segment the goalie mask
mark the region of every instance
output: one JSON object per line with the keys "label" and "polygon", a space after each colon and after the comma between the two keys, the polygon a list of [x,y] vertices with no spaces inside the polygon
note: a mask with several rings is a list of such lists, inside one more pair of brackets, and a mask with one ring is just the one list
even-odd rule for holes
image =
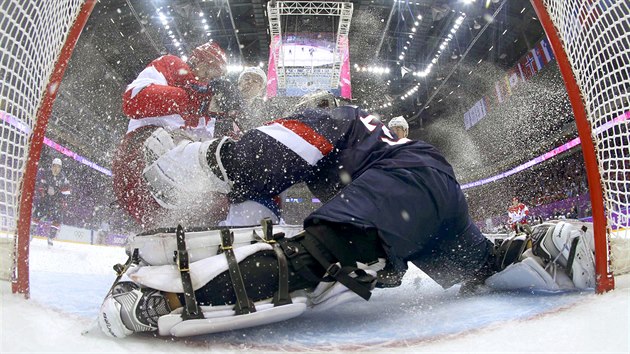
{"label": "goalie mask", "polygon": [[122,338],[127,336],[135,332],[154,331],[158,329],[157,321],[160,316],[168,314],[171,310],[165,297],[162,292],[152,289],[142,289],[136,283],[125,281],[115,285],[111,292],[105,299],[101,306],[98,316],[98,320],[99,326],[104,333],[111,337]]}
{"label": "goalie mask", "polygon": [[339,103],[335,96],[331,93],[327,91],[320,90],[306,95],[302,97],[302,98],[296,106],[296,110],[308,109],[309,108],[331,109],[339,107]]}

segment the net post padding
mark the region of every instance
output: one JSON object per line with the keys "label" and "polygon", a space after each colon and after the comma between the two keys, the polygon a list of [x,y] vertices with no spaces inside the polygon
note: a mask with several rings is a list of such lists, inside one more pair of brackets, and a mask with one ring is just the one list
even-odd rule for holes
{"label": "net post padding", "polygon": [[15,248],[15,258],[12,281],[12,292],[24,294],[25,298],[29,298],[30,294],[29,275],[29,263],[28,259],[30,238],[30,230],[33,196],[39,161],[47,124],[62,79],[72,53],[78,39],[96,3],[96,0],[86,0],[69,31],[66,39],[49,80],[37,114],[36,123],[29,144],[28,156],[21,188]]}
{"label": "net post padding", "polygon": [[608,239],[610,230],[608,229],[604,206],[603,191],[601,177],[599,171],[595,147],[590,125],[580,90],[575,77],[568,57],[556,28],[542,0],[530,0],[548,38],[563,78],[573,110],[576,124],[581,143],[591,202],[594,232],[597,285],[596,292],[601,293],[614,289],[614,278],[610,268]]}

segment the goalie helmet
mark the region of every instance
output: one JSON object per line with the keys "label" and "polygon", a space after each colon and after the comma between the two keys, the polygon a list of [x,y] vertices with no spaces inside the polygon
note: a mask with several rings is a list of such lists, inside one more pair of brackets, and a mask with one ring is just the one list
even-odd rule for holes
{"label": "goalie helmet", "polygon": [[238,87],[242,94],[246,98],[251,98],[259,96],[263,93],[267,83],[267,77],[263,70],[258,67],[248,67],[243,70],[239,76],[238,83]]}
{"label": "goalie helmet", "polygon": [[247,67],[240,73],[239,77],[239,81],[240,81],[247,75],[255,75],[260,77],[265,84],[266,84],[267,80],[267,77],[265,73],[261,68],[257,67]]}
{"label": "goalie helmet", "polygon": [[98,320],[99,326],[103,332],[109,336],[117,338],[123,338],[135,332],[154,331],[158,329],[157,322],[159,317],[170,313],[170,308],[166,299],[161,292],[153,289],[141,288],[136,284],[128,281],[124,281],[115,285],[110,293],[105,299],[101,306],[98,316]]}
{"label": "goalie helmet", "polygon": [[331,92],[320,90],[303,96],[296,106],[296,110],[299,110],[311,108],[331,109],[339,107],[339,103],[335,96]]}

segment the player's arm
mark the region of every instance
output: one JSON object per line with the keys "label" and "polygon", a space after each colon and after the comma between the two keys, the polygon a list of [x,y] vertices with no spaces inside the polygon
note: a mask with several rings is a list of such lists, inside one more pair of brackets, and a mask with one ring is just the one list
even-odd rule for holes
{"label": "player's arm", "polygon": [[[166,56],[158,59],[140,73],[136,79],[127,88],[123,96],[123,112],[131,118],[139,118],[163,116],[174,114],[181,114],[186,120],[186,115],[199,113],[203,102],[212,98],[212,93],[207,84],[200,83],[193,81],[187,82],[182,78],[190,69],[187,65],[177,58],[172,56]],[[197,122],[189,122],[195,124]]]}
{"label": "player's arm", "polygon": [[127,90],[123,96],[123,112],[131,118],[135,118],[154,117],[175,114],[180,114],[195,113],[195,110],[199,108],[201,104],[199,97],[182,88],[164,85],[152,84],[140,90],[136,95],[133,95],[133,90]]}

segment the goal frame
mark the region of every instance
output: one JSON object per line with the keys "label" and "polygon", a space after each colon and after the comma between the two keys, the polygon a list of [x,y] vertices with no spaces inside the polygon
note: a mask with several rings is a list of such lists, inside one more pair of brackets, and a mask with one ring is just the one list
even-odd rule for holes
{"label": "goal frame", "polygon": [[599,170],[595,144],[593,140],[593,133],[582,96],[568,56],[564,48],[559,34],[542,0],[530,0],[550,43],[561,73],[574,114],[575,121],[580,139],[591,202],[595,250],[596,292],[601,293],[614,289],[614,279],[610,264],[610,252],[609,237],[611,231],[608,227],[604,203],[602,182]]}
{"label": "goal frame", "polygon": [[78,40],[98,0],[85,0],[74,22],[70,28],[64,44],[56,61],[54,68],[48,81],[44,95],[37,111],[36,120],[29,143],[28,156],[22,181],[19,205],[16,238],[14,245],[14,258],[12,273],[12,292],[24,294],[25,298],[30,298],[29,254],[30,232],[33,199],[39,161],[47,126],[54,102],[57,96],[58,90],[69,61]]}
{"label": "goal frame", "polygon": [[[560,36],[545,6],[545,0],[530,0],[541,24],[548,38],[564,81],[569,99],[573,109],[576,124],[581,143],[591,201],[594,232],[597,282],[596,291],[600,293],[612,290],[615,284],[610,264],[610,238],[611,230],[608,224],[604,196],[604,190],[599,168],[596,146],[582,95],[568,56],[565,50]],[[28,156],[21,182],[14,247],[14,261],[12,267],[12,292],[24,294],[27,299],[30,295],[29,272],[29,248],[32,205],[39,161],[45,133],[54,102],[62,79],[76,44],[98,0],[85,0],[74,22],[70,28],[53,70],[46,85],[46,89],[37,111],[35,125],[28,143]]]}

